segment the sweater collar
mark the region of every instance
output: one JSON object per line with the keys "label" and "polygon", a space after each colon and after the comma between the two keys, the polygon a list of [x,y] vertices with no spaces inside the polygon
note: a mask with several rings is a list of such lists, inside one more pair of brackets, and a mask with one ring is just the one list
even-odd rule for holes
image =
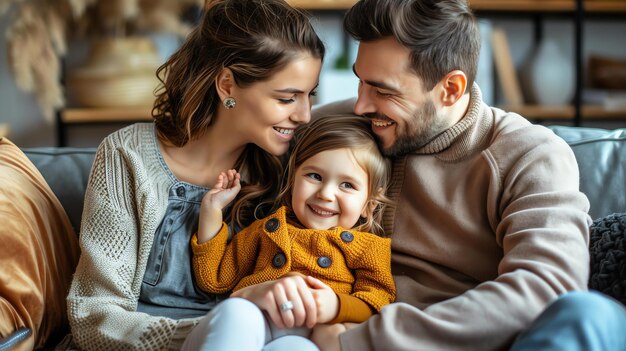
{"label": "sweater collar", "polygon": [[462,158],[482,144],[485,136],[491,128],[493,124],[493,119],[488,116],[489,108],[482,102],[482,94],[478,86],[475,82],[470,91],[470,99],[467,112],[457,123],[443,132],[421,148],[415,150],[414,154],[436,154],[440,153],[443,158],[452,160]]}

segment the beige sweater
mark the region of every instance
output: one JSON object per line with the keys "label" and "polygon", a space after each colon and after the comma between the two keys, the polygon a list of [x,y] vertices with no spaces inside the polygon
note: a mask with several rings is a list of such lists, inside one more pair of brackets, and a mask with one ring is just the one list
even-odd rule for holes
{"label": "beige sweater", "polygon": [[81,255],[68,298],[68,314],[74,342],[83,350],[156,350],[179,349],[187,334],[196,324],[196,320],[174,320],[163,317],[154,317],[136,311],[141,285],[154,235],[167,207],[168,191],[174,180],[167,174],[159,157],[153,124],[143,123],[125,128],[107,137],[98,149],[86,191],[80,236]]}
{"label": "beige sweater", "polygon": [[468,113],[460,122],[414,153],[394,162],[390,197],[398,203],[394,210],[385,214],[385,231],[392,234],[392,267],[397,287],[397,303],[385,306],[379,314],[341,336],[342,350],[504,350],[558,295],[571,290],[585,290],[589,274],[588,233],[588,200],[579,190],[578,168],[571,149],[548,129],[531,124],[520,116],[487,106],[482,101],[478,87],[473,86]]}

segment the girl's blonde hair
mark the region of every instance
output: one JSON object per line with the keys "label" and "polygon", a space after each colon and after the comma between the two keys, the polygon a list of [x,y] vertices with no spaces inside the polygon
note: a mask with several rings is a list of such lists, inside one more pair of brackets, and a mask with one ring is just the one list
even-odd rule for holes
{"label": "girl's blonde hair", "polygon": [[[312,156],[324,151],[340,149],[347,149],[351,150],[357,162],[369,176],[367,205],[371,215],[359,222],[355,229],[383,235],[382,218],[385,208],[391,204],[385,193],[389,184],[390,174],[390,161],[382,156],[372,133],[369,120],[363,117],[350,114],[319,117],[309,124],[298,127],[295,136],[295,144],[289,158],[286,170],[286,175],[283,179],[281,190],[276,201],[276,205],[291,208],[292,193],[297,168]],[[289,220],[298,221],[290,209],[289,214]]]}

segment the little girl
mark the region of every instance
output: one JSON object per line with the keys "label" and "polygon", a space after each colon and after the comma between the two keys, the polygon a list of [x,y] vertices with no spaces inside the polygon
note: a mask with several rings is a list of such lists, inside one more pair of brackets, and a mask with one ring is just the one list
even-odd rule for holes
{"label": "little girl", "polygon": [[[322,117],[297,129],[295,138],[296,142],[287,166],[287,176],[276,202],[280,207],[276,212],[240,231],[229,241],[229,228],[222,220],[222,209],[234,199],[241,187],[239,174],[234,170],[222,171],[215,185],[203,199],[197,236],[192,237],[193,267],[198,286],[207,292],[221,293],[280,278],[292,271],[317,278],[330,287],[314,295],[317,308],[317,322],[326,324],[346,322],[361,322],[395,299],[395,288],[390,269],[390,240],[371,233],[383,234],[379,223],[388,200],[384,195],[389,179],[389,163],[380,153],[370,130],[370,123],[363,117],[341,115]],[[254,304],[239,298],[231,298],[221,303],[211,312],[217,315],[206,328],[195,328],[193,333],[199,338],[187,338],[202,350],[261,350],[267,342],[286,336],[310,337],[311,330],[305,327],[281,329],[266,319]],[[284,301],[277,301],[282,313],[291,313],[294,304],[284,296]]]}

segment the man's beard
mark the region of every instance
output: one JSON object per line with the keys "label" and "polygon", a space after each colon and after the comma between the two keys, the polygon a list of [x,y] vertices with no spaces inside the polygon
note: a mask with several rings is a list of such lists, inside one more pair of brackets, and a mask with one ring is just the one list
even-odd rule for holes
{"label": "man's beard", "polygon": [[[410,119],[406,120],[406,129],[402,131],[396,130],[396,139],[393,145],[385,149],[380,138],[378,141],[382,152],[385,156],[390,157],[403,156],[420,148],[425,145],[438,135],[445,129],[445,125],[444,121],[438,118],[437,112],[434,104],[431,100],[427,100],[423,105],[415,111]],[[396,128],[399,126],[396,123]]]}

